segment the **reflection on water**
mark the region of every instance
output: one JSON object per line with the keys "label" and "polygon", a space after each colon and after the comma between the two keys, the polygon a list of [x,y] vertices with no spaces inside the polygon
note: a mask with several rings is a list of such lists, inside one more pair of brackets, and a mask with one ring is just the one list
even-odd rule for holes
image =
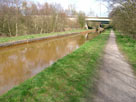
{"label": "reflection on water", "polygon": [[0,49],[0,94],[2,94],[6,92],[10,89],[16,85],[33,76],[44,69],[45,68],[50,65],[54,63],[53,62],[60,58],[61,58],[76,49],[85,42],[85,36],[78,34],[79,35],[67,36],[69,37],[56,38],[51,40],[47,40],[35,42],[27,44],[20,45],[3,48]]}

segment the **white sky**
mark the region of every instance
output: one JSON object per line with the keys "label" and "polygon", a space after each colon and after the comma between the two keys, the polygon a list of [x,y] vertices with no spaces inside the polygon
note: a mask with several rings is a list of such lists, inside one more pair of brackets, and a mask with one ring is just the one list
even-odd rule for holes
{"label": "white sky", "polygon": [[[100,16],[100,0],[99,1],[97,0],[32,0],[32,1],[41,3],[41,4],[45,2],[52,3],[57,3],[61,4],[61,5],[64,9],[68,8],[68,5],[74,5],[77,11],[82,11],[86,13],[88,15],[90,11],[93,11],[94,12],[94,16]],[[103,2],[102,1],[101,10],[101,17],[107,17],[108,15],[108,10],[106,6],[107,6],[107,3]]]}

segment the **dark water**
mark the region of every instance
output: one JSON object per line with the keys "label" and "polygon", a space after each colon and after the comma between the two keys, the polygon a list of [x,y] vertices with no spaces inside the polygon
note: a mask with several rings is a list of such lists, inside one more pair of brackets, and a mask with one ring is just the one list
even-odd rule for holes
{"label": "dark water", "polygon": [[66,36],[68,37],[55,38],[53,39],[40,41],[27,44],[20,45],[8,47],[6,48],[0,48],[0,95],[1,95],[6,92],[10,89],[19,84],[25,80],[35,75],[47,67],[52,64],[57,60],[70,53],[74,50],[76,49],[86,41],[86,35],[76,34],[78,35]]}

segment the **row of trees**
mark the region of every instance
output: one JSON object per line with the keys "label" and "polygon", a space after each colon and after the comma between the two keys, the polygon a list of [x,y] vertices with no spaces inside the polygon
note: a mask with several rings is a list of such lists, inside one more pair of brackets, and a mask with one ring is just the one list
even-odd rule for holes
{"label": "row of trees", "polygon": [[[46,3],[42,5],[40,4],[36,4],[32,2],[28,1],[20,0],[0,0],[0,35],[3,36],[15,36],[31,34],[43,33],[56,32],[63,31],[67,29],[84,27],[85,19],[85,14],[82,12],[76,12],[71,6],[69,9],[65,10],[58,4],[50,4]],[[74,16],[76,15],[78,19],[76,20],[72,20],[68,19],[70,15],[71,16]]]}
{"label": "row of trees", "polygon": [[136,0],[110,0],[115,3],[112,5],[114,6],[112,11],[110,15],[110,16],[112,19],[112,24],[114,27],[116,29],[124,33],[121,34],[126,34],[132,36],[134,38],[136,38]]}

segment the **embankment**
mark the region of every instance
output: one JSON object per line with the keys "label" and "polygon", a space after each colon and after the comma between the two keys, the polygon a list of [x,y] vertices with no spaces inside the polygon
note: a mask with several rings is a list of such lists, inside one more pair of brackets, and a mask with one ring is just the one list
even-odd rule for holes
{"label": "embankment", "polygon": [[133,67],[136,74],[136,40],[132,38],[131,37],[126,35],[122,35],[118,32],[116,30],[115,34],[116,32],[117,42],[119,47],[122,52],[125,56],[126,58],[130,63]]}

